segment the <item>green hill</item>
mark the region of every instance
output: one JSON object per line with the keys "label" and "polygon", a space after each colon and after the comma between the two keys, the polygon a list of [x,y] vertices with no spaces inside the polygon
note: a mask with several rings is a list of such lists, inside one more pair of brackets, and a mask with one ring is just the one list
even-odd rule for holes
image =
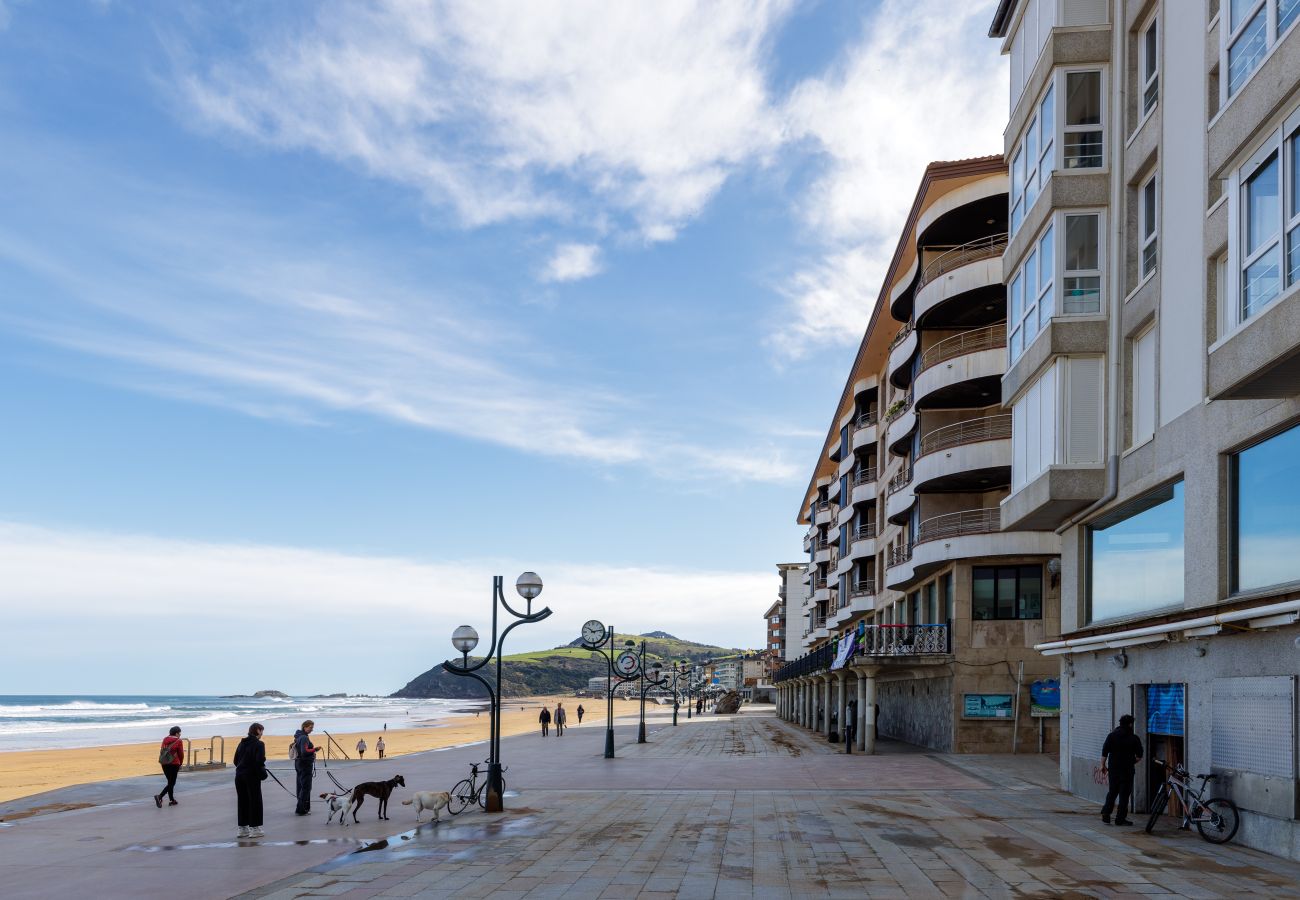
{"label": "green hill", "polygon": [[[606,674],[608,666],[601,657],[581,648],[579,639],[570,644],[554,648],[507,655],[503,660],[503,696],[526,696],[553,693],[567,693],[585,688],[590,678]],[[639,648],[642,639],[646,642],[647,664],[657,660],[668,666],[675,660],[687,659],[693,662],[738,654],[740,650],[686,641],[662,632],[651,632],[646,635],[615,635],[615,648],[621,651],[626,640],[633,640]],[[440,664],[415,678],[391,696],[411,699],[434,698],[478,699],[483,697],[483,688],[475,680],[448,674]],[[492,672],[480,671],[486,675],[495,675],[495,666],[489,666]]]}

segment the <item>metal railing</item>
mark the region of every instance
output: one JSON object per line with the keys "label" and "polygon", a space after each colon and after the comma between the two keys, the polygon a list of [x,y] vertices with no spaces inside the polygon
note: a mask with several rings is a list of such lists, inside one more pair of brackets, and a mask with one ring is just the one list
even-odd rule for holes
{"label": "metal railing", "polygon": [[833,646],[829,643],[805,655],[787,663],[779,669],[773,680],[779,682],[803,676],[828,669],[833,660]]}
{"label": "metal railing", "polygon": [[904,341],[911,335],[914,330],[914,321],[909,321],[904,325],[891,341],[888,350],[890,352]]}
{"label": "metal railing", "polygon": [[877,472],[874,466],[864,467],[853,470],[852,485],[856,487],[865,484],[870,483],[875,481],[877,477]]}
{"label": "metal railing", "polygon": [[949,359],[964,355],[981,351],[1006,347],[1007,338],[1006,323],[999,323],[993,325],[962,332],[939,341],[923,352],[921,359],[921,372]]}
{"label": "metal railing", "polygon": [[[221,768],[226,766],[224,755],[224,737],[215,735],[210,738],[207,747],[200,746],[198,750],[194,748],[190,738],[182,738],[185,746],[185,759],[183,769],[187,771],[192,771],[202,768]],[[201,760],[206,753],[206,762]]]}
{"label": "metal railing", "polygon": [[913,390],[910,386],[904,397],[892,404],[886,416],[886,423],[891,423],[900,417],[911,408],[914,400]]}
{"label": "metal railing", "polygon": [[921,440],[920,453],[923,456],[933,452],[957,446],[992,440],[1010,439],[1012,435],[1012,414],[999,414],[958,422],[935,429],[924,435]]}
{"label": "metal railing", "polygon": [[869,427],[875,424],[877,420],[876,412],[869,411],[858,416],[854,423],[855,430],[860,430],[864,428]]}
{"label": "metal railing", "polygon": [[951,631],[949,623],[938,624],[898,625],[883,625],[867,626],[858,639],[858,646],[855,656],[907,656],[947,654],[951,653]]}
{"label": "metal railing", "polygon": [[874,596],[875,592],[874,584],[870,582],[858,582],[853,585],[851,589],[851,598],[856,598],[868,596]]}
{"label": "metal railing", "polygon": [[894,566],[903,564],[910,561],[912,557],[912,550],[911,546],[900,545],[890,549],[887,562],[888,566]]}
{"label": "metal railing", "polygon": [[992,533],[1000,531],[1000,510],[996,508],[956,512],[932,517],[920,523],[916,539],[917,543],[968,535]]}
{"label": "metal railing", "polygon": [[922,271],[916,287],[917,291],[943,274],[973,262],[1000,256],[1006,251],[1008,236],[1006,232],[992,235],[951,248],[928,263]]}
{"label": "metal railing", "polygon": [[825,576],[814,576],[812,582],[813,590],[815,591],[827,588],[827,580]]}
{"label": "metal railing", "polygon": [[815,550],[823,550],[828,548],[829,544],[828,539],[824,537],[819,537],[815,544]]}
{"label": "metal railing", "polygon": [[876,526],[874,522],[860,523],[856,530],[854,539],[858,540],[873,539],[876,535]]}
{"label": "metal railing", "polygon": [[891,495],[898,492],[911,483],[913,476],[913,469],[910,463],[890,480],[887,487],[887,494]]}

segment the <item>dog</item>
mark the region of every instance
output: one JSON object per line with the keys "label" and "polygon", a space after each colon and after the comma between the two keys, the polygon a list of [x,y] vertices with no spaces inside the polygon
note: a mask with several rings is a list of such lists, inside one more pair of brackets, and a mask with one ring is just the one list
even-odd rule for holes
{"label": "dog", "polygon": [[378,801],[378,819],[383,820],[388,820],[387,811],[388,800],[393,790],[398,786],[406,787],[402,775],[398,775],[384,782],[366,782],[355,785],[351,792],[348,808],[344,815],[351,811],[355,824],[359,824],[357,813],[366,796],[374,796]]}
{"label": "dog", "polygon": [[351,794],[325,793],[321,793],[320,798],[326,802],[330,812],[327,821],[327,825],[331,823],[335,814],[339,813],[339,821],[341,825],[347,826],[345,811],[351,800]]}
{"label": "dog", "polygon": [[427,810],[433,812],[433,822],[439,822],[439,810],[448,806],[450,799],[449,792],[438,792],[423,791],[415,793],[411,799],[401,801],[402,805],[416,805],[416,821],[419,822],[422,811]]}

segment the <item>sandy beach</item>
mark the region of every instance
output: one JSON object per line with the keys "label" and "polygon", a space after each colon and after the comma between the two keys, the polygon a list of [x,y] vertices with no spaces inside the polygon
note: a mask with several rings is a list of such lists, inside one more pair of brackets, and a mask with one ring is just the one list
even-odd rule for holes
{"label": "sandy beach", "polygon": [[[0,752],[0,802],[67,786],[149,774],[161,774],[157,762],[159,741],[83,748]],[[487,740],[489,716],[477,715],[453,715],[428,721],[419,727],[347,733],[332,732],[326,719],[318,719],[314,737],[318,745],[325,744],[324,730],[330,731],[336,743],[355,759],[357,739],[364,738],[367,744],[366,762],[377,758],[374,743],[382,733],[388,757]],[[575,711],[580,702],[587,711],[581,729],[604,727],[604,700],[550,697],[508,699],[503,710],[501,732],[504,737],[539,729],[537,717],[543,703],[552,709],[561,701],[569,713],[569,727],[579,727]],[[263,736],[270,760],[286,760],[292,733],[268,733]],[[640,703],[629,700],[616,700],[615,716],[637,715]],[[236,746],[246,732],[225,734],[225,760],[229,766]],[[193,751],[200,761],[206,759],[209,736],[193,736]],[[219,744],[215,755],[221,759]]]}

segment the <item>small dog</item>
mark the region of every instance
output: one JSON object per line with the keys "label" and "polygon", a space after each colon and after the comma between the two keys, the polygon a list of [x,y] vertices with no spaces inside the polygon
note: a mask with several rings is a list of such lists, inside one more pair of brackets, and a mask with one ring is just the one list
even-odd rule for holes
{"label": "small dog", "polygon": [[402,775],[398,775],[384,782],[366,782],[355,785],[351,792],[347,812],[351,812],[355,823],[360,824],[356,814],[366,796],[374,796],[378,801],[378,819],[383,820],[389,820],[386,814],[389,797],[396,786],[406,787]]}
{"label": "small dog", "polygon": [[331,823],[335,814],[339,813],[339,821],[341,825],[346,826],[347,824],[345,811],[351,800],[351,794],[323,793],[319,797],[326,802],[330,812],[329,816],[327,819],[327,825]]}
{"label": "small dog", "polygon": [[423,810],[430,810],[433,814],[433,822],[439,822],[439,810],[448,806],[450,799],[449,792],[436,792],[423,791],[415,793],[411,799],[402,801],[402,805],[416,805],[416,821],[419,822]]}

